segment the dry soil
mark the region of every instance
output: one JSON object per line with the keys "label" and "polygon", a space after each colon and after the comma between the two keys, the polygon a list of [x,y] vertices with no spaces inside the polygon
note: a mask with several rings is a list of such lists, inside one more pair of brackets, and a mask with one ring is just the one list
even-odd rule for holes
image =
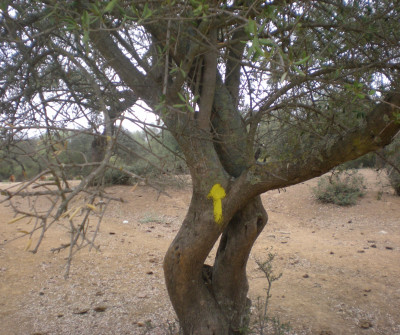
{"label": "dry soil", "polygon": [[[23,334],[79,335],[108,334],[173,334],[174,314],[165,289],[162,268],[163,256],[185,215],[191,196],[190,184],[167,187],[168,197],[147,186],[131,187],[121,186],[108,188],[107,193],[123,198],[125,202],[113,202],[106,213],[96,240],[101,247],[99,251],[85,249],[75,255],[69,279],[63,279],[67,252],[51,253],[50,249],[70,241],[64,225],[56,225],[50,230],[37,254],[26,251],[27,238],[13,240],[29,227],[25,219],[8,225],[13,216],[12,210],[4,204],[0,205],[0,335]],[[314,180],[282,190],[265,193],[261,196],[269,215],[269,223],[255,245],[248,266],[250,289],[249,294],[253,301],[265,296],[266,279],[257,268],[254,258],[264,260],[271,250],[277,255],[273,263],[275,272],[284,274],[273,286],[269,314],[279,317],[282,322],[290,322],[293,334],[341,335],[400,334],[400,197],[396,197],[383,175],[371,170],[361,170],[367,181],[367,193],[355,206],[347,207],[319,203],[313,198],[312,189],[318,181]],[[96,221],[93,217],[91,231],[95,231]],[[8,188],[11,184],[1,183],[0,188]]]}

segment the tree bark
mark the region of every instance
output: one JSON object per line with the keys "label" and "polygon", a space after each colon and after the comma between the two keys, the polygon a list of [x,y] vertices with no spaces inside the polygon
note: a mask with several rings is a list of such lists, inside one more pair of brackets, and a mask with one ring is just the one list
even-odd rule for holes
{"label": "tree bark", "polygon": [[185,335],[194,334],[209,335],[240,334],[241,329],[246,325],[249,305],[246,266],[252,245],[264,227],[267,221],[267,216],[259,197],[254,198],[242,209],[233,216],[222,235],[220,244],[213,268],[203,264],[221,234],[223,228],[214,222],[212,205],[205,195],[194,191],[188,212],[180,230],[168,250],[164,262],[164,270],[168,292]]}
{"label": "tree bark", "polygon": [[249,308],[251,303],[247,297],[248,289],[248,283],[246,269],[247,262],[253,245],[255,241],[265,226],[268,218],[259,196],[252,199],[244,208],[236,213],[230,222],[222,235],[215,261],[212,278],[213,291],[219,305],[224,311],[230,327],[231,334],[240,334],[243,327],[247,326],[249,312]]}
{"label": "tree bark", "polygon": [[171,301],[176,312],[182,328],[185,335],[218,335],[228,334],[228,321],[214,296],[210,283],[204,279],[203,274],[204,261],[218,238],[220,234],[220,228],[214,221],[209,201],[203,196],[193,193],[192,201],[185,219],[180,230],[168,250],[164,260],[164,270],[167,288]]}

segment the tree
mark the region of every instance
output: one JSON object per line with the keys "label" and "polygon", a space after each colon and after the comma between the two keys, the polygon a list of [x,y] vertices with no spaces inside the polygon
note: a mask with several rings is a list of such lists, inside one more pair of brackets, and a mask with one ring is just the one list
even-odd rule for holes
{"label": "tree", "polygon": [[[48,0],[29,5],[24,1],[2,2],[2,83],[4,112],[15,128],[15,122],[21,122],[21,107],[39,100],[45,114],[50,103],[65,104],[57,97],[64,86],[67,106],[75,106],[90,119],[96,110],[102,110],[107,124],[110,98],[118,102],[118,92],[127,92],[147,105],[161,119],[159,126],[167,129],[175,138],[190,170],[193,186],[192,200],[185,219],[164,260],[164,273],[170,298],[185,334],[239,334],[245,325],[248,306],[246,264],[253,244],[267,223],[267,215],[259,196],[263,192],[295,184],[323,174],[338,165],[389,144],[400,128],[399,43],[400,13],[397,1],[204,1],[87,1],[63,2]],[[12,55],[28,61],[24,87],[18,86],[9,75],[13,68],[24,69],[18,62],[4,63]],[[84,87],[69,85],[68,70],[84,75],[94,96],[86,96]],[[219,239],[218,251],[211,269],[203,263]],[[52,99],[48,98],[51,79],[63,84],[53,89]],[[118,135],[109,131],[105,135],[109,146]],[[16,92],[26,92],[23,102]],[[80,190],[87,184],[89,178],[81,182]],[[100,108],[89,108],[94,101]],[[35,117],[36,109],[25,122]],[[55,66],[59,71],[48,74]],[[105,167],[107,154],[102,156]],[[101,172],[100,166],[93,174]]]}

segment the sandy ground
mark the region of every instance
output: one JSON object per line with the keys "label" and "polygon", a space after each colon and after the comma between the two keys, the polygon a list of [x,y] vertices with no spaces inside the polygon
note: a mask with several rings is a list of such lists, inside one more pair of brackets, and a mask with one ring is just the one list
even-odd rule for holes
{"label": "sandy ground", "polygon": [[[174,316],[165,288],[162,270],[162,259],[184,216],[190,200],[190,186],[168,187],[169,198],[148,187],[142,186],[132,191],[132,187],[110,187],[108,192],[126,201],[111,203],[96,239],[102,251],[84,249],[74,257],[70,276],[66,281],[63,277],[67,252],[53,253],[49,250],[67,242],[69,238],[64,227],[59,224],[50,229],[37,255],[26,251],[27,238],[11,241],[21,234],[17,230],[27,230],[27,223],[23,220],[7,225],[13,217],[11,209],[0,204],[0,335],[23,334],[69,334],[73,335],[114,334],[177,334],[172,331]],[[319,203],[313,198],[311,188],[317,184],[314,180],[282,190],[269,192],[261,196],[269,215],[269,223],[254,247],[248,267],[250,298],[265,297],[266,280],[257,268],[254,258],[266,260],[267,248],[277,254],[274,263],[275,273],[283,273],[282,278],[273,284],[269,313],[292,325],[291,334],[343,335],[352,334],[400,334],[400,197],[396,197],[383,176],[371,170],[362,170],[367,182],[367,194],[354,207],[341,207]],[[2,182],[0,189],[9,186]]]}

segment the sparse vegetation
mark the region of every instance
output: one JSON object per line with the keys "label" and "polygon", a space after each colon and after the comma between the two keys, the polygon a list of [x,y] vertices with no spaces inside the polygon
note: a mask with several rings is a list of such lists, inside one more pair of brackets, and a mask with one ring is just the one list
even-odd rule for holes
{"label": "sparse vegetation", "polygon": [[274,335],[281,335],[288,334],[290,327],[289,323],[282,323],[278,317],[269,315],[269,303],[272,296],[271,294],[272,284],[282,277],[282,273],[275,274],[273,270],[273,262],[276,256],[272,251],[267,249],[268,254],[266,260],[262,261],[256,258],[255,261],[259,269],[264,275],[267,280],[266,295],[264,299],[262,297],[258,297],[254,307],[254,311],[251,313],[250,318],[253,319],[252,324],[249,329],[244,330],[243,334],[256,335],[265,335],[269,334]]}
{"label": "sparse vegetation", "polygon": [[400,140],[399,136],[394,142],[385,148],[385,154],[387,158],[386,168],[391,186],[395,189],[396,194],[400,196]]}
{"label": "sparse vegetation", "polygon": [[317,187],[313,189],[315,197],[320,201],[324,203],[332,203],[341,206],[346,206],[355,205],[358,199],[364,195],[365,186],[364,183],[364,178],[354,170],[349,170],[345,171],[335,171],[329,176],[325,176],[320,179]]}
{"label": "sparse vegetation", "polygon": [[149,212],[147,213],[145,213],[144,216],[139,219],[139,222],[143,224],[144,223],[167,223],[168,221],[166,217],[162,216]]}

